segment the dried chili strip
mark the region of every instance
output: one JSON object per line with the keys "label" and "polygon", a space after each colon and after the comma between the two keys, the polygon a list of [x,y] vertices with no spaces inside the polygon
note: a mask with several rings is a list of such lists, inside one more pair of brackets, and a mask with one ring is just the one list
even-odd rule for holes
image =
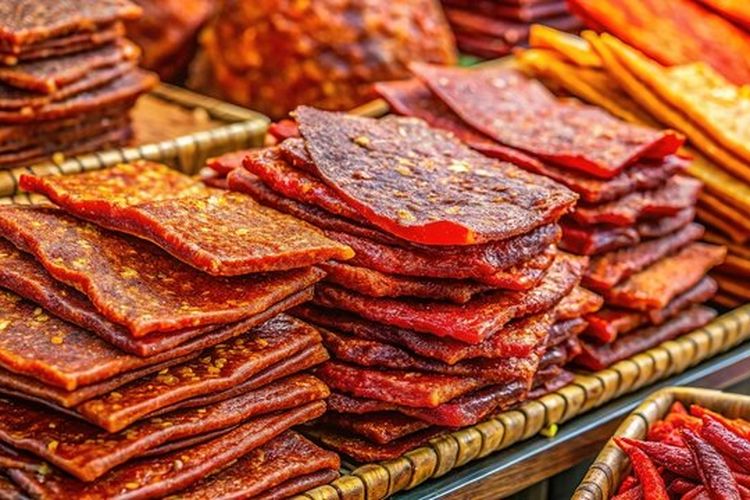
{"label": "dried chili strip", "polygon": [[578,205],[571,215],[574,220],[582,225],[609,224],[621,226],[629,226],[646,217],[661,217],[674,215],[685,209],[695,205],[702,183],[695,179],[677,175],[671,178],[661,187],[651,191],[640,191],[629,194],[617,200],[599,205]]}
{"label": "dried chili strip", "polygon": [[431,334],[441,337],[448,337],[474,344],[479,344],[508,323],[512,319],[545,311],[555,305],[577,285],[587,263],[585,258],[560,254],[540,285],[528,291],[518,292],[495,292],[481,296],[463,305],[435,302],[411,302],[362,296],[330,285],[322,285],[316,289],[314,302],[319,305],[350,311],[371,321]]}
{"label": "dried chili strip", "polygon": [[[36,406],[7,399],[3,400],[5,410],[0,421],[0,439],[18,449],[26,450],[84,481],[92,481],[119,465],[165,443],[176,441],[231,427],[256,416],[297,407],[326,397],[329,393],[327,387],[314,377],[307,375],[298,375],[276,382],[228,400],[204,407],[181,410],[134,424],[120,435],[113,435],[93,425]],[[48,443],[56,443],[51,450]]]}
{"label": "dried chili strip", "polygon": [[105,231],[51,208],[17,206],[0,209],[0,225],[3,235],[21,249],[33,254],[53,277],[83,292],[106,318],[127,327],[133,337],[141,337],[151,333],[236,321],[259,313],[288,296],[317,282],[323,275],[322,271],[312,268],[245,277],[217,278],[202,273],[173,259],[150,243]]}
{"label": "dried chili strip", "polygon": [[704,232],[704,228],[698,224],[690,224],[676,232],[658,239],[646,241],[634,246],[592,258],[589,266],[583,278],[583,284],[588,287],[597,290],[613,288],[619,282],[640,271],[664,257],[675,252],[686,245],[701,238]]}
{"label": "dried chili strip", "polygon": [[[267,499],[288,498],[297,491],[303,492],[297,484],[293,490],[288,486],[283,490],[284,496],[279,496],[282,492],[275,489],[298,478],[325,471],[330,473],[325,475],[326,479],[335,479],[338,475],[337,471],[340,467],[340,460],[337,454],[320,448],[294,431],[288,431],[238,459],[236,463],[225,469],[198,482],[187,489],[179,492],[179,497],[188,500],[227,498],[262,498]],[[304,483],[309,489],[321,483],[321,479]]]}
{"label": "dried chili strip", "polygon": [[635,274],[616,286],[601,292],[608,304],[631,309],[642,310],[661,309],[667,306],[672,299],[696,285],[712,267],[721,263],[726,255],[726,248],[699,242],[690,244],[675,254],[664,258],[642,271]]}
{"label": "dried chili strip", "polygon": [[403,346],[421,356],[453,365],[463,360],[481,358],[494,358],[510,356],[526,357],[545,342],[552,320],[549,314],[544,313],[513,321],[480,344],[473,345],[447,338],[442,338],[405,329],[397,328],[365,320],[354,315],[337,310],[305,305],[294,309],[293,314],[309,322],[362,338]]}
{"label": "dried chili strip", "polygon": [[525,77],[515,70],[495,67],[478,70],[441,67],[415,62],[410,68],[439,98],[445,102],[465,121],[504,145],[517,148],[545,160],[573,169],[580,170],[601,178],[613,178],[626,167],[642,158],[660,158],[675,153],[684,141],[683,137],[673,131],[660,131],[620,121],[599,108],[575,103],[558,100],[539,83]]}
{"label": "dried chili strip", "polygon": [[[173,194],[160,186],[178,183],[174,178],[184,177],[183,185],[191,179],[162,165],[141,161],[130,164],[122,164],[113,168],[71,176],[43,177],[21,176],[21,185],[27,190],[44,194],[71,213],[117,231],[122,231],[151,241],[185,263],[213,275],[226,276],[299,268],[331,259],[346,259],[352,256],[351,250],[324,237],[320,231],[288,216],[260,205],[251,198],[241,194],[223,193],[192,197],[182,193]],[[153,180],[157,188],[149,186]],[[148,200],[150,194],[156,199]]]}
{"label": "dried chili strip", "polygon": [[349,205],[370,222],[387,232],[417,243],[440,245],[465,245],[504,239],[526,233],[535,228],[553,222],[569,209],[578,197],[553,181],[526,172],[511,164],[489,159],[465,146],[451,135],[430,128],[420,120],[397,118],[379,120],[320,111],[303,106],[296,110],[296,118],[308,150],[321,180],[335,190]]}
{"label": "dried chili strip", "polygon": [[9,472],[13,480],[25,490],[34,496],[55,498],[65,496],[76,498],[134,498],[161,497],[178,490],[186,488],[268,442],[290,428],[320,416],[325,410],[325,403],[318,401],[294,409],[276,413],[250,420],[220,438],[189,449],[177,451],[167,455],[129,462],[111,471],[92,483],[85,483],[53,470],[40,481],[37,475],[15,470]]}
{"label": "dried chili strip", "polygon": [[672,339],[705,325],[716,316],[716,311],[702,306],[694,306],[681,314],[669,321],[658,326],[653,326],[639,329],[609,344],[595,345],[583,341],[581,354],[575,358],[574,363],[580,366],[594,371],[604,369],[619,361],[638,353],[654,347],[661,343]]}

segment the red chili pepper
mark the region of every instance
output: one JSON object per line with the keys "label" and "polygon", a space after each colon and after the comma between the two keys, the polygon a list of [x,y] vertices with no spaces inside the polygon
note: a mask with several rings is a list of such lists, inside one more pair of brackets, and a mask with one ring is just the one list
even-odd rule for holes
{"label": "red chili pepper", "polygon": [[650,459],[647,454],[640,449],[627,443],[620,438],[615,438],[615,443],[629,455],[634,471],[640,483],[644,500],[667,500],[669,498],[664,481],[653,462]]}
{"label": "red chili pepper", "polygon": [[705,415],[713,417],[724,425],[733,432],[746,439],[750,439],[750,422],[739,418],[735,419],[730,419],[716,412],[697,405],[692,405],[689,412],[694,416],[701,418]]}
{"label": "red chili pepper", "polygon": [[642,441],[625,438],[621,438],[621,441],[630,445],[637,447],[646,453],[652,461],[681,476],[698,479],[700,478],[699,474],[690,451],[685,448],[664,443],[651,441]]}
{"label": "red chili pepper", "polygon": [[642,489],[640,485],[636,485],[636,486],[624,492],[612,497],[612,500],[640,500],[644,498]]}
{"label": "red chili pepper", "polygon": [[655,441],[662,441],[674,430],[674,426],[672,424],[662,421],[658,421],[650,428],[647,437],[648,440]]}
{"label": "red chili pepper", "polygon": [[709,495],[705,486],[697,486],[682,496],[680,500],[713,500]]}
{"label": "red chili pepper", "polygon": [[685,415],[689,414],[686,408],[683,403],[679,401],[675,401],[672,405],[670,409],[670,413],[676,413],[685,414]]}
{"label": "red chili pepper", "polygon": [[737,484],[726,462],[717,450],[692,430],[685,428],[682,432],[684,440],[693,457],[703,483],[710,498],[717,500],[741,500]]}
{"label": "red chili pepper", "polygon": [[685,494],[692,490],[697,486],[701,486],[693,482],[687,480],[683,478],[677,478],[670,483],[668,487],[668,491],[669,493],[680,497]]}
{"label": "red chili pepper", "polygon": [[703,426],[701,430],[701,436],[717,449],[724,455],[731,457],[737,461],[745,468],[750,468],[750,442],[731,431],[721,422],[709,414],[705,414],[702,418],[703,422]]}
{"label": "red chili pepper", "polygon": [[689,415],[677,413],[672,413],[667,415],[664,420],[667,422],[672,423],[675,427],[680,429],[689,428],[695,432],[699,432],[702,425],[700,418],[694,417]]}
{"label": "red chili pepper", "polygon": [[618,489],[617,494],[621,494],[638,485],[638,481],[636,477],[631,474],[624,479],[621,483]]}

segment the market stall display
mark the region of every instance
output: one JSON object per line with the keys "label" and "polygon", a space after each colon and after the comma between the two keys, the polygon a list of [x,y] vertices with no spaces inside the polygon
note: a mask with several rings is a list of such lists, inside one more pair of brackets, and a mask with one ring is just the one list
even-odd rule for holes
{"label": "market stall display", "polygon": [[[4,469],[13,482],[29,495],[58,498],[61,494],[80,496],[162,496],[182,490],[191,497],[249,494],[275,489],[288,495],[336,478],[340,459],[287,429],[322,415],[329,389],[321,380],[304,372],[328,359],[319,330],[283,313],[312,297],[312,286],[326,274],[314,266],[332,258],[350,258],[351,249],[328,238],[308,224],[260,206],[248,196],[209,190],[198,181],[153,162],[142,161],[77,176],[21,179],[23,184],[50,194],[61,206],[8,206],[0,209],[3,301],[0,384],[4,411],[0,419],[1,453],[7,462],[22,460],[47,468],[43,476],[12,464]],[[237,261],[239,272],[227,272],[229,265],[211,266],[206,263]],[[194,248],[194,233],[207,235]],[[194,252],[174,251],[189,246]]]}
{"label": "market stall display", "polygon": [[154,87],[158,81],[154,75],[137,69],[139,51],[123,34],[122,21],[136,19],[142,11],[129,1],[89,1],[84,9],[75,2],[36,2],[18,0],[6,2],[0,8],[0,91],[0,169],[31,165],[53,157],[60,162],[65,157],[127,144],[133,136],[129,113],[137,98]]}

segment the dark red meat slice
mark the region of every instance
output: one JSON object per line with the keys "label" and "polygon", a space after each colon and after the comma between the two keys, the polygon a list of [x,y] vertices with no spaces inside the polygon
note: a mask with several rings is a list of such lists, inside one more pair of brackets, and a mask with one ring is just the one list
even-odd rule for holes
{"label": "dark red meat slice", "polygon": [[[266,500],[289,498],[295,493],[307,491],[296,484],[298,478],[308,478],[303,484],[309,488],[325,483],[337,477],[340,464],[340,460],[337,454],[322,449],[295,432],[288,431],[259,448],[238,459],[235,463],[219,472],[203,479],[189,488],[178,493],[179,497],[186,500],[229,498],[262,498]],[[312,479],[311,474],[326,472],[323,476]]]}
{"label": "dark red meat slice", "polygon": [[382,401],[355,397],[333,392],[327,401],[329,410],[341,413],[362,414],[385,411],[396,411],[434,425],[449,427],[461,427],[475,424],[491,414],[506,409],[524,398],[529,386],[518,383],[513,383],[489,386],[459,397],[433,408],[417,408],[398,405]]}
{"label": "dark red meat slice", "polygon": [[702,185],[698,180],[682,176],[674,176],[661,187],[655,190],[634,192],[614,201],[599,205],[578,205],[571,215],[574,220],[583,225],[604,224],[611,224],[621,226],[630,226],[645,217],[659,217],[675,215],[684,209],[694,206]]}
{"label": "dark red meat slice", "polygon": [[534,353],[526,357],[506,357],[491,359],[480,359],[461,362],[451,365],[434,360],[418,357],[399,347],[378,341],[348,336],[328,330],[321,329],[324,345],[335,359],[360,366],[391,370],[402,370],[450,375],[457,375],[486,380],[496,384],[520,380],[531,380],[539,364],[539,355]]}
{"label": "dark red meat slice", "polygon": [[576,198],[574,194],[555,182],[526,172],[511,164],[489,159],[465,146],[451,135],[430,128],[421,120],[398,118],[380,120],[321,111],[301,106],[295,113],[299,127],[320,178],[331,187],[353,208],[369,221],[387,232],[417,243],[440,245],[466,245],[504,239],[522,234],[556,220],[572,206]]}
{"label": "dark red meat slice", "polygon": [[401,301],[393,299],[380,299],[363,296],[329,285],[322,285],[316,291],[315,303],[323,306],[342,309],[355,313],[369,320],[402,328],[406,328],[443,337],[448,337],[474,344],[479,344],[514,318],[542,312],[550,308],[571,291],[579,281],[587,263],[587,259],[560,254],[540,285],[530,291],[518,292],[496,292],[484,295],[462,305],[434,302]]}
{"label": "dark red meat slice", "polygon": [[574,374],[566,370],[561,370],[559,374],[552,379],[543,382],[528,393],[528,399],[537,399],[545,395],[558,390],[570,384],[575,379]]}
{"label": "dark red meat slice", "polygon": [[283,119],[273,123],[269,127],[268,134],[280,142],[290,138],[299,137],[299,130],[296,123],[292,120],[287,119]]}
{"label": "dark red meat slice", "polygon": [[716,316],[716,311],[702,306],[694,306],[673,319],[661,325],[648,327],[637,330],[609,344],[597,345],[583,342],[583,351],[574,361],[577,365],[592,370],[602,370],[619,361],[638,353],[654,347],[661,343],[672,339],[705,325]]}
{"label": "dark red meat slice", "polygon": [[227,276],[300,268],[331,259],[346,259],[352,256],[351,250],[326,238],[320,231],[289,216],[263,206],[244,194],[212,193],[196,181],[164,165],[152,162],[140,161],[131,164],[120,164],[115,167],[72,176],[39,177],[23,175],[20,182],[24,189],[43,194],[72,214],[112,229],[128,233],[151,241],[185,263],[212,275]]}
{"label": "dark red meat slice", "polygon": [[[569,13],[564,1],[559,0],[555,0],[539,2],[513,2],[513,3],[482,0],[474,0],[468,3],[463,3],[464,6],[469,7],[480,15],[484,15],[490,18],[502,18],[525,23],[535,22],[548,17],[556,16]],[[462,2],[450,2],[454,4],[462,5]]]}
{"label": "dark red meat slice", "polygon": [[[501,16],[489,15],[476,8],[476,4],[464,9],[446,8],[446,15],[455,31],[467,33],[477,33],[496,38],[500,38],[507,43],[515,45],[526,42],[529,37],[531,24],[527,21],[519,21],[510,16]],[[563,31],[573,31],[582,27],[581,21],[564,10],[563,11],[544,20],[544,25]],[[564,8],[564,2],[552,3],[559,7],[562,3]],[[493,4],[497,7],[509,7]]]}
{"label": "dark red meat slice", "polygon": [[673,131],[659,131],[620,121],[599,108],[557,99],[538,82],[527,78],[515,70],[491,66],[479,70],[436,66],[415,62],[410,68],[437,95],[468,123],[504,145],[517,148],[545,160],[603,178],[612,178],[629,165],[642,158],[659,158],[675,153],[684,141],[683,137]]}
{"label": "dark red meat slice", "polygon": [[[154,448],[163,444],[231,427],[256,416],[297,407],[327,397],[329,391],[323,383],[310,375],[300,375],[267,385],[261,388],[207,407],[179,410],[157,419],[152,419],[137,423],[130,427],[123,436],[112,435],[88,423],[50,411],[44,407],[3,399],[4,411],[0,424],[0,439],[13,447],[26,450],[84,481],[92,481],[113,468]],[[58,443],[52,451],[48,446],[49,442]]]}
{"label": "dark red meat slice", "polygon": [[673,232],[685,226],[693,221],[695,217],[695,207],[691,206],[680,211],[672,217],[663,217],[656,219],[650,219],[639,222],[636,227],[640,236],[644,238],[654,238],[664,236]]}
{"label": "dark red meat slice", "polygon": [[580,255],[596,255],[601,253],[635,245],[640,241],[640,236],[636,228],[630,227],[583,227],[573,223],[567,222],[562,225],[562,239],[559,245],[563,250]]}
{"label": "dark red meat slice", "polygon": [[[328,485],[341,476],[338,469],[324,469],[317,472],[301,475],[286,481],[265,491],[263,495],[264,500],[282,500],[295,497],[296,495],[301,494],[321,486]],[[207,500],[211,500],[215,498],[210,491]]]}
{"label": "dark red meat slice", "polygon": [[555,321],[562,321],[581,317],[581,316],[592,313],[600,309],[603,304],[603,299],[598,295],[581,286],[577,286],[558,303],[554,310]]}
{"label": "dark red meat slice", "polygon": [[438,360],[451,365],[467,359],[508,357],[512,356],[523,357],[529,355],[545,342],[552,320],[550,314],[540,314],[512,322],[480,344],[473,345],[447,338],[440,338],[433,335],[420,333],[410,330],[397,328],[368,321],[351,314],[336,310],[305,305],[295,308],[294,314],[312,323],[344,332],[361,338],[375,340],[396,345],[401,345],[419,355],[424,357]]}
{"label": "dark red meat slice", "polygon": [[704,277],[700,282],[687,291],[676,297],[664,309],[655,309],[641,312],[621,309],[607,308],[586,316],[588,327],[584,336],[606,343],[612,342],[619,336],[629,332],[640,326],[647,324],[660,325],[691,305],[700,304],[709,300],[713,297],[718,289],[716,281],[709,277]]}
{"label": "dark red meat slice", "polygon": [[0,212],[0,225],[3,235],[21,249],[33,254],[53,277],[83,292],[107,319],[127,327],[133,336],[141,337],[153,332],[169,331],[210,324],[234,322],[259,313],[288,296],[317,282],[324,275],[322,271],[311,268],[245,277],[220,278],[209,276],[179,262],[149,243],[99,229],[52,208],[15,206],[2,208]]}
{"label": "dark red meat slice", "polygon": [[206,163],[206,166],[222,176],[225,176],[235,169],[242,167],[242,163],[245,157],[254,151],[254,149],[233,151],[216,157],[209,158]]}
{"label": "dark red meat slice", "polygon": [[351,434],[346,434],[335,428],[324,426],[316,426],[303,431],[309,436],[320,443],[325,447],[347,456],[358,462],[368,463],[399,458],[405,453],[428,443],[430,439],[434,438],[446,432],[442,429],[430,428],[390,442],[386,444],[374,443]]}
{"label": "dark red meat slice", "polygon": [[[213,472],[219,470],[268,442],[290,428],[320,416],[325,410],[325,403],[317,401],[298,408],[253,419],[216,439],[192,448],[179,450],[169,454],[130,462],[111,471],[92,483],[86,483],[54,470],[40,479],[38,475],[15,470],[9,472],[14,481],[35,497],[58,498],[69,496],[73,498],[109,498],[126,492],[131,496],[139,495],[144,498],[162,497],[196,483]],[[178,461],[181,465],[175,466]]]}
{"label": "dark red meat slice", "polygon": [[557,250],[555,246],[550,246],[543,252],[520,264],[503,270],[491,275],[476,278],[481,283],[486,284],[496,288],[512,290],[527,290],[536,286],[540,283],[554,262],[557,255]]}
{"label": "dark red meat slice", "polygon": [[431,427],[429,423],[395,412],[384,412],[370,413],[363,415],[345,414],[334,412],[328,412],[319,420],[322,424],[363,438],[378,444],[386,444]]}
{"label": "dark red meat slice", "polygon": [[705,230],[700,224],[690,224],[672,234],[656,239],[646,241],[634,246],[608,253],[592,258],[583,279],[583,285],[596,290],[610,289],[623,280],[649,266],[664,257],[675,252],[686,245],[701,238]]}
{"label": "dark red meat slice", "polygon": [[300,202],[315,205],[331,213],[360,222],[365,222],[358,212],[352,208],[331,188],[315,177],[307,173],[296,169],[291,166],[282,158],[278,149],[273,147],[250,152],[245,158],[243,164],[246,169],[258,177],[271,189],[276,192]]}
{"label": "dark red meat slice", "polygon": [[586,329],[587,321],[582,318],[574,318],[556,322],[550,329],[546,347],[553,347],[562,345],[567,343],[567,341],[578,336],[582,332]]}
{"label": "dark red meat slice", "polygon": [[621,283],[612,288],[602,292],[607,304],[641,311],[664,308],[674,298],[696,285],[710,269],[723,261],[726,254],[726,248],[719,246],[699,242],[690,244],[675,254],[664,258],[642,271],[633,275]]}

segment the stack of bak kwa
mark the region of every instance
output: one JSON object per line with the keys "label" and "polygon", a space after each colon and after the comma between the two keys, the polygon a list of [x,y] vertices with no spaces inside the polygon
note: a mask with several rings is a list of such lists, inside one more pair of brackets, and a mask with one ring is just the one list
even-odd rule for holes
{"label": "stack of bak kwa", "polygon": [[322,266],[329,275],[317,286],[313,304],[297,307],[292,314],[319,327],[332,358],[314,371],[332,390],[327,414],[307,432],[318,441],[360,462],[393,458],[450,429],[471,425],[522,401],[565,385],[572,376],[561,367],[580,351],[576,335],[587,325],[579,317],[600,307],[600,298],[578,287],[588,260],[558,251],[556,245],[562,233],[556,221],[572,208],[578,196],[560,184],[470,150],[452,135],[432,128],[419,119],[392,117],[377,120],[301,107],[295,111],[296,122],[282,122],[271,130],[281,141],[273,147],[246,152],[242,166],[235,165],[240,153],[225,156],[209,162],[218,175],[227,172],[228,189],[249,193],[261,202],[323,228],[327,236],[354,249],[355,257],[345,263],[333,261]]}
{"label": "stack of bak kwa", "polygon": [[139,96],[148,91],[158,82],[156,76],[138,69],[139,49],[124,37],[123,21],[138,19],[142,10],[128,0],[94,0],[82,2],[71,0],[5,0],[0,5],[0,169],[32,165],[50,159],[59,162],[65,157],[128,144],[133,135],[129,111]]}
{"label": "stack of bak kwa", "polygon": [[[149,162],[138,162],[81,175],[61,177],[22,176],[22,187],[45,195],[58,206],[7,206],[0,209],[0,303],[0,395],[3,409],[0,419],[1,463],[7,476],[29,496],[45,498],[151,498],[177,494],[186,498],[251,497],[280,498],[336,478],[340,460],[289,429],[324,414],[329,390],[322,381],[305,371],[328,359],[319,330],[284,313],[313,297],[313,285],[326,274],[316,265],[353,256],[353,251],[310,225],[263,206],[244,194],[216,191],[165,166]],[[37,464],[29,470],[17,461]]]}
{"label": "stack of bak kwa", "polygon": [[565,0],[443,0],[446,16],[456,37],[457,45],[462,52],[484,58],[497,58],[507,55],[516,47],[527,44],[532,23],[537,23],[566,31],[577,31],[583,27],[582,21],[570,13]]}
{"label": "stack of bak kwa", "polygon": [[497,68],[470,70],[421,65],[412,66],[417,78],[407,82],[378,84],[381,95],[400,113],[421,117],[439,128],[449,129],[478,151],[513,162],[530,171],[557,180],[581,196],[574,211],[564,217],[560,247],[572,253],[590,256],[590,263],[581,283],[604,298],[607,307],[586,316],[590,324],[584,333],[583,351],[576,359],[576,364],[591,369],[600,369],[708,323],[716,313],[699,304],[713,297],[717,284],[705,274],[724,259],[724,247],[697,242],[703,234],[703,227],[692,222],[701,182],[680,174],[689,162],[675,154],[684,141],[678,133],[625,123],[600,109],[573,101],[554,98],[541,84],[513,70]]}

